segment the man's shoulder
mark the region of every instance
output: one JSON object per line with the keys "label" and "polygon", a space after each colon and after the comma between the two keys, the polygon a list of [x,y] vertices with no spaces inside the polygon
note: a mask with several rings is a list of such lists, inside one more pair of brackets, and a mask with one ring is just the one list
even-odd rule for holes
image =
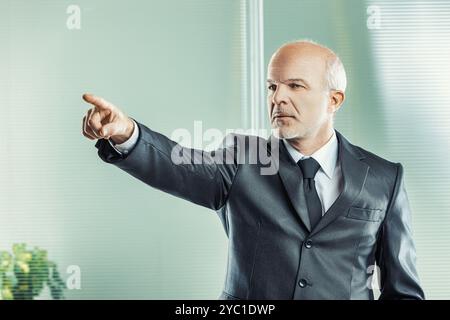
{"label": "man's shoulder", "polygon": [[344,148],[351,150],[351,152],[359,157],[365,162],[370,165],[374,165],[382,167],[393,168],[398,168],[399,163],[388,159],[387,157],[380,156],[380,155],[366,149],[351,142],[343,135],[339,132],[337,132],[339,142],[343,144]]}
{"label": "man's shoulder", "polygon": [[391,177],[396,178],[400,166],[402,165],[398,162],[392,161],[386,158],[365,149],[359,146],[353,146],[363,155],[364,159],[362,160],[370,166],[372,172],[377,176]]}
{"label": "man's shoulder", "polygon": [[390,160],[385,157],[383,157],[359,146],[355,146],[365,158],[368,161],[379,164],[385,166],[394,167],[398,165],[398,163]]}
{"label": "man's shoulder", "polygon": [[232,132],[227,134],[223,140],[223,146],[228,147],[234,146],[240,148],[251,149],[259,145],[261,146],[267,144],[269,140],[266,138],[257,135],[247,134],[235,132]]}

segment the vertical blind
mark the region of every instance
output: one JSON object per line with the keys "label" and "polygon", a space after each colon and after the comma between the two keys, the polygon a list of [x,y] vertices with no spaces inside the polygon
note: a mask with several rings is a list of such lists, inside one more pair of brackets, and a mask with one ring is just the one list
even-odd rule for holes
{"label": "vertical blind", "polygon": [[379,93],[382,103],[384,119],[383,129],[385,133],[388,152],[392,158],[397,159],[404,164],[406,185],[413,212],[414,236],[417,245],[419,270],[421,279],[428,298],[437,299],[450,299],[450,293],[450,160],[450,85],[450,1],[406,1],[369,0],[366,5],[374,6],[379,15],[379,26],[369,30],[370,42],[379,85]]}

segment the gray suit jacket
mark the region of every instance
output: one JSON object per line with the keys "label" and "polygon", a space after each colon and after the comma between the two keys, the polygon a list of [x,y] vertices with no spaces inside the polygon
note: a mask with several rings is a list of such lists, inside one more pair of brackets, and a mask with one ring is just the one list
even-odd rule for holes
{"label": "gray suit jacket", "polygon": [[[137,145],[126,155],[119,155],[106,140],[99,140],[96,144],[101,159],[120,168],[148,185],[208,208],[215,210],[220,219],[229,240],[228,264],[224,287],[219,299],[375,299],[370,284],[375,261],[379,267],[381,278],[381,299],[424,299],[424,294],[420,286],[416,266],[416,253],[411,231],[411,214],[403,177],[403,169],[401,163],[392,163],[350,143],[337,131],[338,147],[344,183],[344,190],[323,217],[315,228],[311,230],[306,205],[303,194],[303,180],[301,171],[281,142],[274,144],[275,138],[266,139],[244,135],[229,135],[226,140],[231,142],[212,152],[193,149],[181,148],[193,155],[191,159],[203,157],[207,164],[174,164],[171,159],[173,148],[180,146],[163,135],[153,131],[136,121],[140,130]],[[261,169],[266,164],[249,161],[248,155],[257,153],[255,144],[250,141],[257,141],[258,148],[268,155],[279,154],[278,170],[275,174],[261,175]],[[217,161],[217,155],[230,156],[232,161]]]}

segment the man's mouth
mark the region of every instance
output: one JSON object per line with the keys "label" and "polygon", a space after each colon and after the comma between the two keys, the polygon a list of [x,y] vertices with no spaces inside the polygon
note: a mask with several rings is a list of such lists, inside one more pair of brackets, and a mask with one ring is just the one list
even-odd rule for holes
{"label": "man's mouth", "polygon": [[294,117],[289,115],[283,114],[277,114],[273,116],[273,120],[287,118],[292,118]]}

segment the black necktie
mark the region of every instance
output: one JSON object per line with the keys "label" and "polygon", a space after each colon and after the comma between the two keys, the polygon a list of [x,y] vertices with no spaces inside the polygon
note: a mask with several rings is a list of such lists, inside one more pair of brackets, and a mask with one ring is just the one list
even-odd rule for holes
{"label": "black necktie", "polygon": [[310,221],[311,226],[311,230],[314,228],[322,217],[322,207],[321,202],[316,189],[315,184],[314,177],[319,169],[320,165],[316,160],[311,157],[310,158],[298,161],[297,163],[302,171],[304,180],[304,189],[307,205]]}

